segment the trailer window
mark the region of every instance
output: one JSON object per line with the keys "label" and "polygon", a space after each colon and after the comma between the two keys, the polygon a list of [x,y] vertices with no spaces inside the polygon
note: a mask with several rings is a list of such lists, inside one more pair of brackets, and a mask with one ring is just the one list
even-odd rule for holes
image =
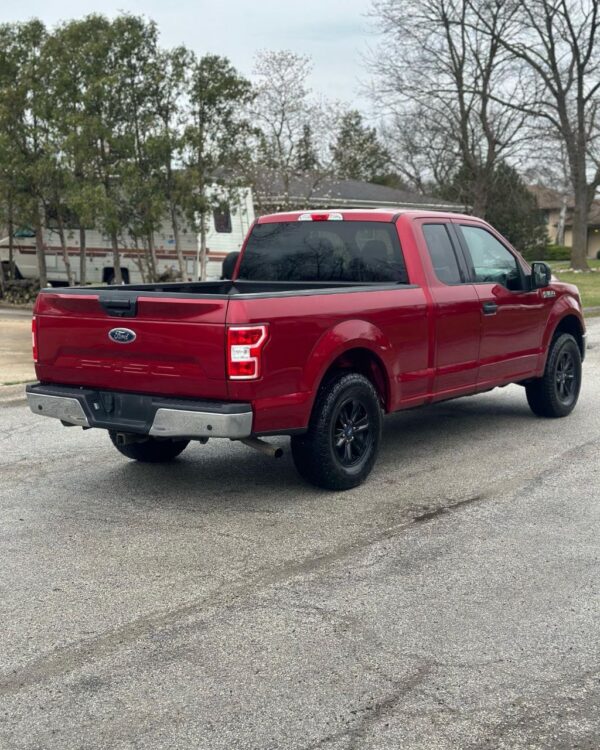
{"label": "trailer window", "polygon": [[217,233],[232,233],[232,225],[230,209],[227,205],[223,205],[213,210],[213,217],[215,229]]}
{"label": "trailer window", "polygon": [[406,269],[395,225],[387,222],[322,221],[318,222],[284,222],[257,224],[253,229],[246,246],[239,274],[239,279],[269,281],[320,281],[385,282],[408,283]]}

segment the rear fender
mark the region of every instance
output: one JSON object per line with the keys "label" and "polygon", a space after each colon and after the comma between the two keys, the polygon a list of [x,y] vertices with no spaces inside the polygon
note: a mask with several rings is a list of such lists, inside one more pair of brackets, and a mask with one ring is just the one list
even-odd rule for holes
{"label": "rear fender", "polygon": [[356,319],[345,321],[336,325],[324,333],[316,343],[308,359],[304,374],[303,390],[309,391],[312,395],[310,406],[311,410],[319,387],[326,373],[337,359],[341,357],[344,353],[354,349],[365,349],[372,353],[381,365],[381,370],[385,379],[386,405],[386,410],[392,397],[390,386],[390,365],[393,354],[391,343],[379,328],[364,320]]}

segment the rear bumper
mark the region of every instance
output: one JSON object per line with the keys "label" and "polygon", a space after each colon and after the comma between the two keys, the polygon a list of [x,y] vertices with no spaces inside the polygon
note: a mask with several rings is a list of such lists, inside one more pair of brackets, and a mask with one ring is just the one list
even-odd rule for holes
{"label": "rear bumper", "polygon": [[28,403],[33,413],[58,419],[65,424],[86,427],[96,427],[126,433],[140,434],[168,438],[205,438],[216,437],[238,439],[250,436],[252,432],[253,411],[250,404],[165,398],[156,396],[53,385],[34,384],[26,387]]}

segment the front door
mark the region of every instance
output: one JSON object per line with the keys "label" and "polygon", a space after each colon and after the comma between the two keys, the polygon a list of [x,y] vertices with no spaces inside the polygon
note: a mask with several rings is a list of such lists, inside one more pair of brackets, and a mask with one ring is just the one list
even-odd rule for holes
{"label": "front door", "polygon": [[463,220],[455,223],[471,270],[471,275],[480,303],[481,327],[481,341],[479,359],[478,388],[482,389],[489,385],[523,379],[534,374],[542,344],[544,324],[547,318],[547,308],[552,302],[541,295],[540,290],[531,290],[522,265],[516,254],[488,229],[480,225]]}

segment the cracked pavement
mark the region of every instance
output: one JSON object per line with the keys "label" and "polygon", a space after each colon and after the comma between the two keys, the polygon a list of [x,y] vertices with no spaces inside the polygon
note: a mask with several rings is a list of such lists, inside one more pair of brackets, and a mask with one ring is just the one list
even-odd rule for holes
{"label": "cracked pavement", "polygon": [[140,466],[120,457],[102,431],[83,431],[32,415],[23,406],[0,406],[0,749],[8,750],[193,748],[197,750],[308,750],[395,749],[434,750],[599,748],[600,744],[600,319],[591,319],[583,396],[571,418],[542,421],[530,415],[522,389],[516,386],[386,418],[382,454],[367,485],[346,493],[327,493],[305,486],[295,474],[288,452],[279,462],[223,440],[192,446],[171,466]]}

